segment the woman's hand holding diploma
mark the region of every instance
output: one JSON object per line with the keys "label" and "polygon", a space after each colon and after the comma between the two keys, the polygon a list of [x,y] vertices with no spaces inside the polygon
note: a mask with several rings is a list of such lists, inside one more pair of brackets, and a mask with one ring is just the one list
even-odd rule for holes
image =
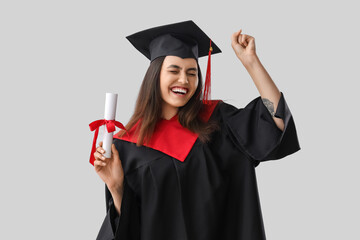
{"label": "woman's hand holding diploma", "polygon": [[112,153],[110,158],[106,158],[102,155],[106,152],[102,147],[103,142],[99,142],[99,146],[94,154],[95,159],[94,164],[95,171],[106,184],[108,188],[112,195],[117,212],[120,214],[121,203],[123,192],[123,188],[124,174],[121,162],[119,156],[118,152],[114,144],[112,144],[111,149]]}

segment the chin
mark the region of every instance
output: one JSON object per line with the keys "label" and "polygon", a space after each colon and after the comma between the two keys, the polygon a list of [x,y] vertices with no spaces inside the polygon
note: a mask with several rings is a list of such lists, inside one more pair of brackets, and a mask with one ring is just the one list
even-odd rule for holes
{"label": "chin", "polygon": [[174,104],[170,104],[174,107],[182,107],[186,105],[188,101],[186,101],[186,102]]}
{"label": "chin", "polygon": [[167,104],[173,107],[180,108],[178,107],[182,107],[184,106],[190,101],[192,94],[191,95],[189,99],[189,96],[181,98],[174,96],[171,95],[171,94],[167,96],[166,100],[164,99]]}

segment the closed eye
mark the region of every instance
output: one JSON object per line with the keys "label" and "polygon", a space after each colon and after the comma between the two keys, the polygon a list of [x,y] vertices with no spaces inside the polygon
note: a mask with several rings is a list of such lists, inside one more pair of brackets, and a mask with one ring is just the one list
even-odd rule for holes
{"label": "closed eye", "polygon": [[[177,71],[169,71],[172,73],[177,74],[179,72]],[[192,76],[196,76],[196,74],[188,73],[188,74]]]}

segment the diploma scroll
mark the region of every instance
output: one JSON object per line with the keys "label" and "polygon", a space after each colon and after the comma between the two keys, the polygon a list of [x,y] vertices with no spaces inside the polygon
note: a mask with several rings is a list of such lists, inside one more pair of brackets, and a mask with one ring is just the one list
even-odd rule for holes
{"label": "diploma scroll", "polygon": [[[115,120],[116,112],[117,98],[117,94],[110,93],[106,93],[105,108],[104,119],[107,120]],[[102,146],[105,151],[105,152],[104,156],[107,158],[111,158],[111,148],[113,140],[113,132],[108,133],[106,126],[104,126],[103,146]]]}

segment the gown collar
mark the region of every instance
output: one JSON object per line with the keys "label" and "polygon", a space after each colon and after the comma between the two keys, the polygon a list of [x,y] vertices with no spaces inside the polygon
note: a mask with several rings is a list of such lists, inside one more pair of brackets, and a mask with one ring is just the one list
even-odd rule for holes
{"label": "gown collar", "polygon": [[[157,150],[170,156],[182,162],[184,162],[196,141],[198,137],[198,134],[193,132],[186,128],[181,125],[178,120],[178,114],[168,120],[164,119],[159,120],[156,126],[153,134],[149,142],[149,143],[144,144],[144,146]],[[221,100],[212,100],[205,104],[204,110],[200,114],[201,118],[207,122],[211,116],[214,110],[217,105]],[[118,136],[119,132],[112,137],[133,143],[137,143],[137,136],[135,133],[136,128],[139,123],[139,120],[128,132],[121,137]]]}

